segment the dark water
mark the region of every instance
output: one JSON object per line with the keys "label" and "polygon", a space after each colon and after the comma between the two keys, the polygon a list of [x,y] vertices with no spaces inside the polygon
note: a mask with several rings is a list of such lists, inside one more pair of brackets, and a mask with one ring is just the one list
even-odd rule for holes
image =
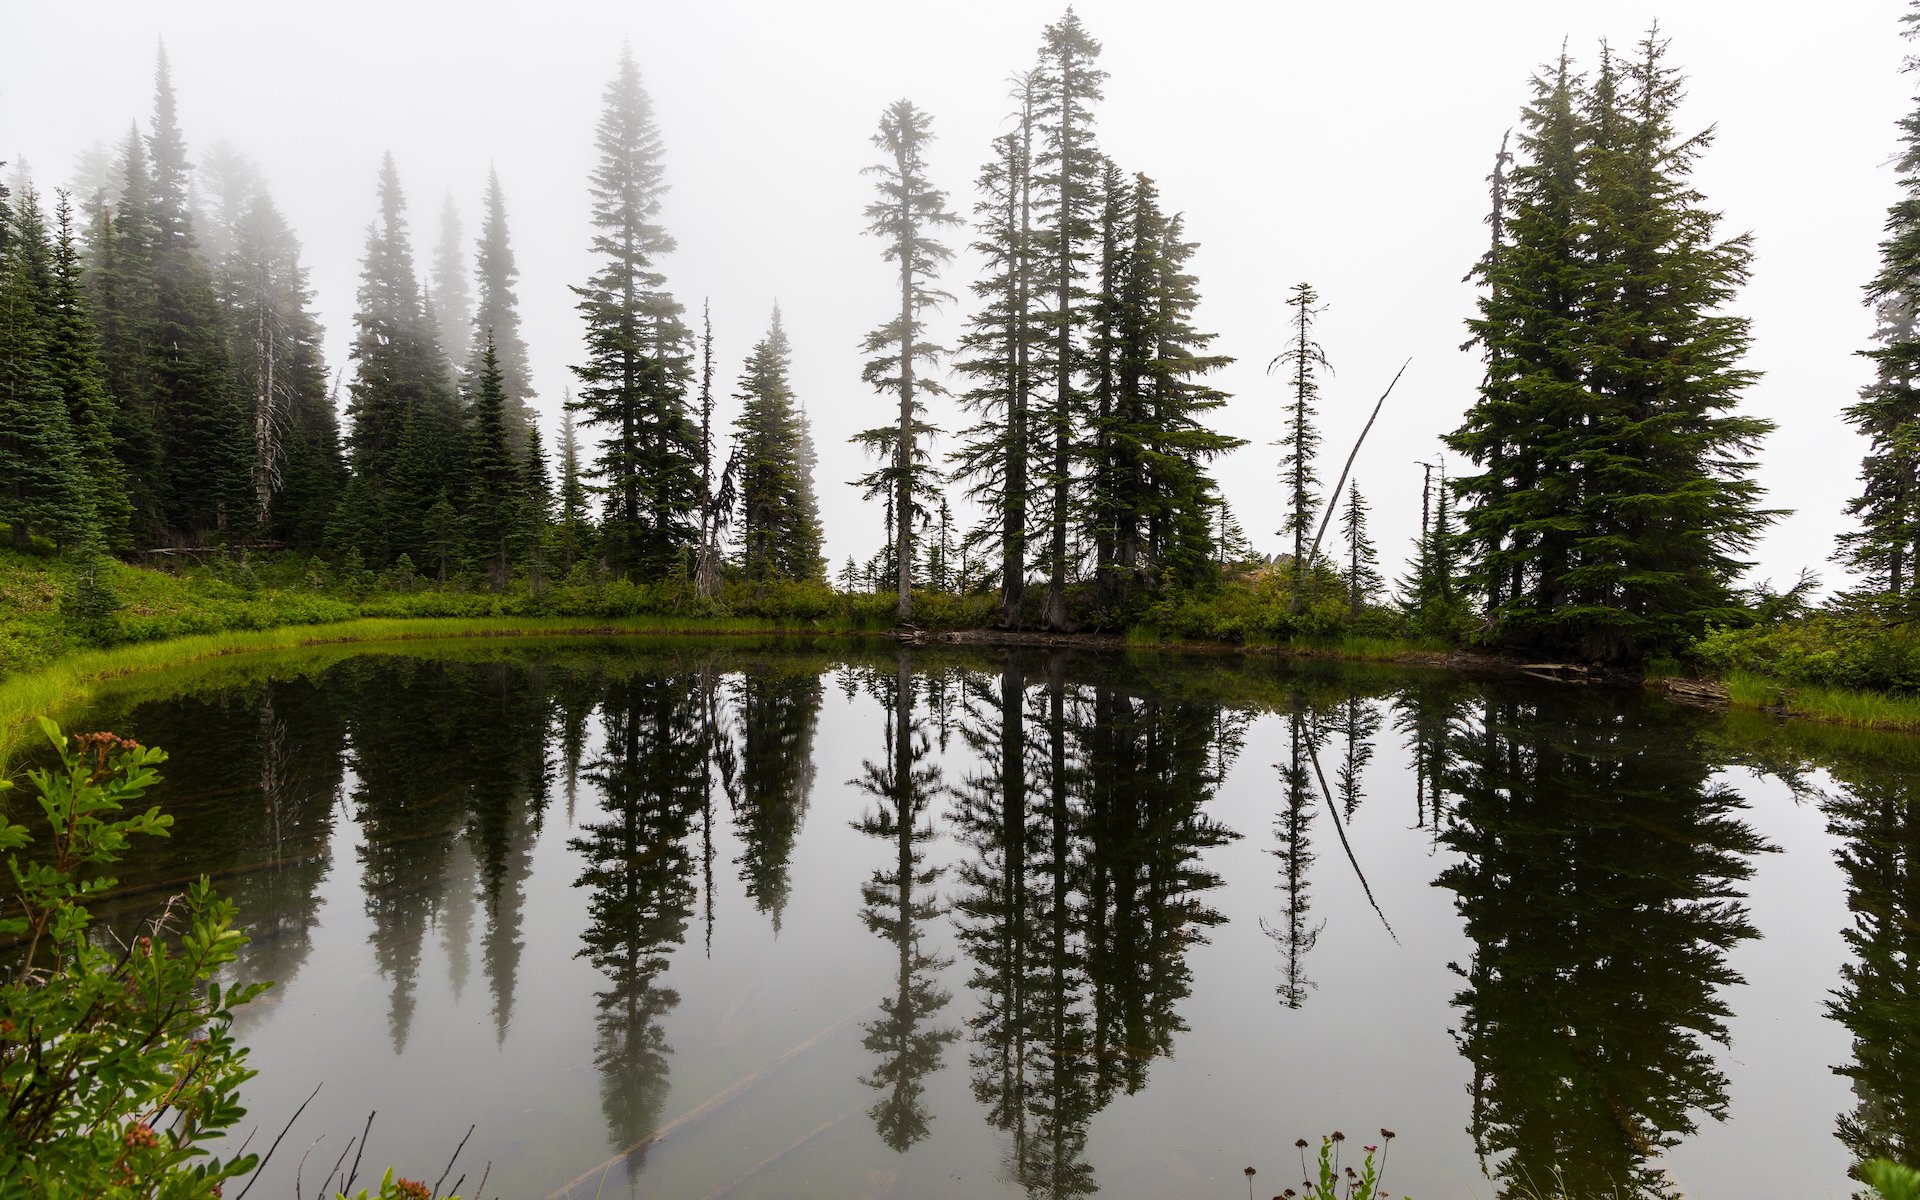
{"label": "dark water", "polygon": [[175,836],[130,862],[113,920],[129,922],[193,874],[213,872],[254,931],[243,974],[278,982],[239,1022],[260,1074],[244,1095],[267,1138],[323,1083],[253,1194],[311,1194],[375,1109],[367,1159],[433,1181],[470,1125],[477,1126],[453,1172],[491,1196],[833,1197],[1234,1197],[1300,1185],[1293,1141],[1340,1128],[1353,1148],[1394,1129],[1387,1187],[1423,1200],[1563,1187],[1573,1196],[1841,1197],[1861,1155],[1914,1157],[1920,1123],[1920,819],[1907,803],[1919,756],[1906,743],[1817,736],[1618,694],[1216,660],[771,648],[689,641],[252,661],[186,681],[171,698],[106,702],[71,727],[110,726],[172,753],[158,801],[178,816]]}

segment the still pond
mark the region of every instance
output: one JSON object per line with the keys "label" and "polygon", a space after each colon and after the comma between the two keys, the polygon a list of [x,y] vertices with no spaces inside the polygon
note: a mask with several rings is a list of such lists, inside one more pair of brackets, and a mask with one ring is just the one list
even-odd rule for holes
{"label": "still pond", "polygon": [[312,1195],[373,1112],[361,1185],[387,1164],[432,1183],[461,1141],[462,1194],[511,1197],[1213,1197],[1268,1196],[1301,1184],[1295,1141],[1341,1129],[1349,1162],[1392,1128],[1386,1187],[1419,1200],[1503,1196],[1848,1197],[1853,1163],[1920,1145],[1920,811],[1908,807],[1920,746],[1677,706],[1639,694],[1267,661],[693,639],[674,642],[460,644],[242,659],[144,682],[68,718],[68,728],[112,728],[170,752],[157,800],[178,824],[127,864],[110,920],[127,928],[187,878],[211,873],[254,935],[239,974],[276,982],[237,1022],[258,1074],[243,1094],[265,1142],[320,1084],[254,1194]]}

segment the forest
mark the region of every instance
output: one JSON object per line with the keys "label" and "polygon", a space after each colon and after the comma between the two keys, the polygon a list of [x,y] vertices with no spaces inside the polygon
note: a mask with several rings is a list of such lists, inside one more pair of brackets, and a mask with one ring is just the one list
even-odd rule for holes
{"label": "forest", "polygon": [[[1285,421],[1267,492],[1230,504],[1211,468],[1246,441],[1216,426],[1224,353],[1203,316],[1193,239],[1159,183],[1101,148],[1102,43],[1069,8],[1013,78],[1004,132],[982,148],[971,195],[951,197],[931,181],[936,116],[903,98],[877,115],[864,231],[894,282],[863,345],[873,425],[856,436],[871,468],[857,480],[821,479],[812,424],[790,381],[794,350],[777,307],[736,374],[715,358],[712,315],[671,288],[664,130],[630,46],[604,88],[581,229],[597,266],[570,288],[585,344],[546,433],[528,362],[506,192],[493,174],[471,246],[449,201],[436,246],[416,252],[398,165],[386,157],[365,239],[348,363],[328,365],[301,244],[257,171],[237,150],[192,153],[163,47],[151,107],[83,190],[43,190],[18,171],[0,197],[0,494],[17,628],[0,643],[0,670],[39,666],[69,649],[143,637],[130,563],[175,573],[215,600],[249,600],[245,627],[351,615],[725,614],[1269,644],[1376,639],[1618,667],[1687,670],[1896,691],[1920,687],[1920,644],[1907,634],[1920,536],[1920,330],[1920,109],[1899,126],[1901,199],[1888,213],[1880,272],[1865,287],[1880,321],[1849,417],[1865,444],[1857,497],[1833,519],[1850,585],[1823,598],[1811,570],[1786,590],[1748,583],[1756,540],[1781,513],[1752,479],[1772,423],[1741,411],[1752,330],[1738,303],[1754,262],[1750,236],[1729,231],[1692,179],[1713,135],[1679,123],[1684,79],[1659,31],[1578,58],[1566,47],[1535,74],[1513,130],[1490,132],[1485,252],[1466,268],[1478,289],[1464,347],[1484,368],[1442,448],[1469,468],[1428,473],[1417,540],[1403,550],[1375,545],[1354,464],[1366,448],[1323,442],[1322,385],[1332,366],[1314,334],[1324,302],[1310,281],[1293,285],[1267,383]],[[825,560],[819,488],[857,485],[885,523],[868,559]],[[945,305],[965,314],[957,344],[935,344],[929,318]],[[1283,552],[1255,554],[1245,524],[1275,518]],[[935,429],[928,402],[950,395],[965,425]],[[957,249],[986,269],[954,278]]]}

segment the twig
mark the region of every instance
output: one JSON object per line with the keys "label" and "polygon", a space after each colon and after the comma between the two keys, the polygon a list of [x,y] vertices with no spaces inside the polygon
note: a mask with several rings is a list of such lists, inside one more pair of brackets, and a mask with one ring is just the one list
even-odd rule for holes
{"label": "twig", "polygon": [[304,1165],[313,1148],[317,1147],[319,1141],[324,1140],[325,1133],[321,1133],[310,1145],[297,1166],[295,1186],[295,1200],[303,1200],[302,1181]]}
{"label": "twig", "polygon": [[259,1161],[250,1175],[246,1185],[235,1200],[243,1200],[276,1150],[281,1141],[311,1101],[321,1089],[322,1084],[316,1084],[315,1089],[297,1109],[265,1154]]}
{"label": "twig", "polygon": [[351,1137],[334,1164],[330,1170],[321,1189],[322,1196],[329,1189],[348,1153],[352,1151],[357,1140]]}
{"label": "twig", "polygon": [[[441,1185],[451,1171],[458,1156],[477,1126],[470,1124],[469,1129],[456,1147],[455,1151],[446,1168],[433,1187],[433,1195],[438,1196],[441,1192]],[[456,1182],[456,1192],[459,1187]]]}
{"label": "twig", "polygon": [[371,1110],[367,1121],[360,1139],[360,1149],[356,1152],[353,1166],[350,1171],[341,1190],[343,1193],[350,1192],[353,1184],[357,1178],[357,1173],[364,1150],[365,1145],[370,1135],[370,1129],[372,1122],[377,1114],[377,1110]]}
{"label": "twig", "polygon": [[1341,488],[1345,485],[1348,475],[1362,445],[1387,399],[1411,362],[1410,356],[1403,364],[1379,399],[1355,443],[1332,490],[1328,494],[1330,499],[1308,555],[1307,564],[1311,564],[1316,560],[1320,544],[1338,506]]}

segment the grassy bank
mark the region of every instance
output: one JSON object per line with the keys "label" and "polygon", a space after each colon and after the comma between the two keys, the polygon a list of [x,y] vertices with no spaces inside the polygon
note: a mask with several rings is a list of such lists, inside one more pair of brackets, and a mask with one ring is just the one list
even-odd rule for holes
{"label": "grassy bank", "polygon": [[591,620],[567,617],[523,618],[366,618],[256,630],[233,630],[73,652],[40,669],[0,679],[0,762],[5,762],[35,732],[35,717],[86,703],[102,685],[125,677],[177,668],[217,658],[318,646],[484,638],[637,637],[659,634],[729,636],[790,632],[835,632],[831,630],[805,629],[763,618],[655,616]]}
{"label": "grassy bank", "polygon": [[1858,729],[1893,732],[1920,733],[1920,696],[1868,689],[1794,683],[1777,677],[1748,671],[1734,671],[1724,679],[1731,705]]}

